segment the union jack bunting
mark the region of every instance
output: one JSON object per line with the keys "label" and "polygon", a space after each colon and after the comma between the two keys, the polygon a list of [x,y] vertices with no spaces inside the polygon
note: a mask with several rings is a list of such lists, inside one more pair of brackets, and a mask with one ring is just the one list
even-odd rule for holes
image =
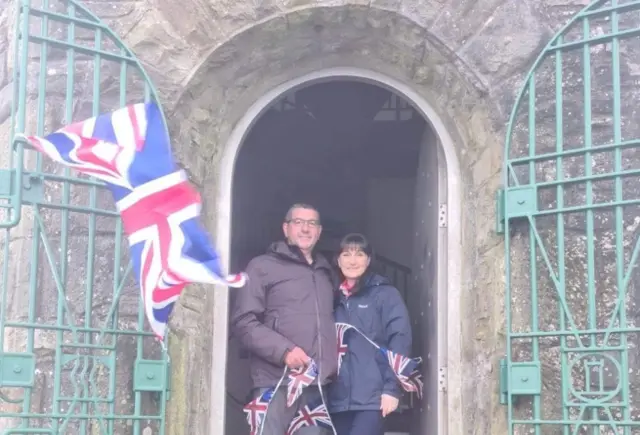
{"label": "union jack bunting", "polygon": [[303,389],[310,385],[316,378],[318,374],[317,366],[315,362],[312,360],[306,367],[298,369],[292,369],[288,375],[287,394],[287,406],[291,407],[302,393]]}
{"label": "union jack bunting", "polygon": [[321,400],[311,405],[306,405],[300,409],[290,424],[288,429],[285,435],[292,435],[301,428],[317,426],[329,429],[334,429],[327,409]]}
{"label": "union jack bunting", "polygon": [[246,405],[244,406],[243,410],[246,415],[247,421],[250,427],[250,435],[257,435],[260,433],[260,429],[266,415],[269,405],[274,393],[274,389],[270,389],[254,399]]}
{"label": "union jack bunting", "polygon": [[22,136],[32,146],[53,160],[104,181],[112,194],[129,240],[134,273],[139,284],[146,315],[152,330],[159,339],[164,338],[169,317],[175,303],[186,285],[194,282],[220,284],[232,287],[243,287],[247,277],[243,274],[223,276],[219,258],[199,220],[201,205],[200,195],[190,184],[186,175],[174,162],[169,139],[160,109],[156,103],[139,103],[68,126],[44,137]]}
{"label": "union jack bunting", "polygon": [[347,354],[348,348],[345,338],[345,335],[348,330],[352,328],[352,326],[348,324],[344,323],[336,323],[337,342],[338,364],[338,371],[339,373],[344,356]]}
{"label": "union jack bunting", "polygon": [[422,375],[419,368],[422,362],[422,358],[410,358],[393,352],[378,345],[357,328],[352,325],[345,323],[336,323],[336,332],[338,336],[338,371],[342,362],[342,358],[348,351],[348,347],[346,343],[345,336],[346,331],[352,329],[357,332],[373,346],[382,352],[384,356],[388,361],[396,377],[404,390],[408,392],[414,392],[421,398],[423,386]]}
{"label": "union jack bunting", "polygon": [[380,347],[381,352],[386,356],[392,369],[403,389],[408,392],[412,392],[417,393],[418,397],[422,397],[422,390],[423,384],[419,367],[422,361],[421,358],[409,358]]}

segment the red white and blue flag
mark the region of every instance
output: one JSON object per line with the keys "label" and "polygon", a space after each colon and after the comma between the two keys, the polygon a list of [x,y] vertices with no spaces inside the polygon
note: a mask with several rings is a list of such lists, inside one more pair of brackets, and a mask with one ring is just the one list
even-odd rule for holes
{"label": "red white and blue flag", "polygon": [[246,415],[247,421],[250,427],[250,435],[258,435],[265,418],[269,405],[274,393],[274,389],[272,388],[260,395],[244,406],[243,410]]}
{"label": "red white and blue flag", "polygon": [[297,369],[292,369],[288,375],[287,394],[287,406],[291,407],[302,393],[305,388],[313,383],[318,374],[317,364],[312,359],[309,364],[305,367]]}
{"label": "red white and blue flag", "polygon": [[136,104],[71,125],[44,137],[25,136],[26,141],[53,160],[103,181],[113,196],[129,240],[134,273],[139,284],[147,318],[154,333],[160,338],[164,337],[170,314],[184,287],[190,283],[209,283],[235,287],[243,287],[247,277],[243,274],[225,276],[222,274],[219,256],[213,247],[209,236],[200,223],[201,197],[189,182],[185,172],[178,168],[173,158],[169,138],[160,108],[155,102]]}
{"label": "red white and blue flag", "polygon": [[384,348],[380,348],[380,350],[385,356],[387,358],[390,365],[400,384],[405,391],[415,393],[420,397],[422,397],[422,393],[423,383],[421,378],[422,376],[419,367],[421,363],[421,358],[410,358],[393,352]]}
{"label": "red white and blue flag", "polygon": [[285,435],[292,435],[300,429],[306,427],[321,427],[329,429],[334,429],[328,412],[326,407],[321,400],[313,404],[302,406],[290,424],[288,429]]}
{"label": "red white and blue flag", "polygon": [[358,333],[373,346],[379,350],[384,355],[401,386],[406,392],[416,393],[418,397],[422,397],[423,383],[420,368],[422,362],[422,358],[410,358],[399,354],[380,346],[368,337],[362,331],[350,324],[346,323],[337,322],[335,327],[338,340],[338,372],[343,358],[348,353],[347,336],[346,331],[353,330]]}
{"label": "red white and blue flag", "polygon": [[346,342],[346,333],[353,327],[350,325],[345,323],[341,323],[337,322],[336,325],[337,342],[338,364],[338,373],[342,364],[343,359],[346,355],[348,351],[348,346]]}

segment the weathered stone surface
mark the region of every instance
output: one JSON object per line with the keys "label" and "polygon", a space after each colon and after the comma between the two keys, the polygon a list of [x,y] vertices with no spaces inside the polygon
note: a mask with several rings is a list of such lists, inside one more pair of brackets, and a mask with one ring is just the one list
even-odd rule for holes
{"label": "weathered stone surface", "polygon": [[[430,30],[436,35],[445,41],[450,48],[455,51],[466,43],[476,34],[493,21],[494,14],[498,13],[506,0],[490,0],[479,2],[471,0],[456,0],[440,9],[440,13],[436,18],[433,23]],[[502,23],[506,25],[509,23]]]}
{"label": "weathered stone surface", "polygon": [[458,54],[467,59],[477,67],[478,72],[484,76],[491,84],[496,84],[502,80],[528,68],[552,35],[528,3],[515,0],[509,0],[502,3],[478,33],[469,39],[465,45],[458,50]]}

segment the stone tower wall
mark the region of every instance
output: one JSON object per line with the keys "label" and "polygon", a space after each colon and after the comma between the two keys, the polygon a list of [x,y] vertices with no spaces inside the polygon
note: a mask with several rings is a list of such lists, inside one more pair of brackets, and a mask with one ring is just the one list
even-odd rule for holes
{"label": "stone tower wall", "polygon": [[[142,60],[157,87],[171,127],[174,145],[183,164],[203,193],[209,230],[216,231],[215,201],[222,153],[234,125],[252,104],[271,88],[309,72],[333,66],[359,67],[383,73],[411,86],[433,106],[453,137],[462,176],[462,283],[460,307],[461,354],[458,371],[449,373],[462,388],[448,391],[451,434],[501,434],[506,432],[505,409],[498,401],[498,361],[504,354],[504,239],[494,233],[494,194],[501,181],[505,128],[516,96],[535,58],[556,31],[588,2],[584,0],[278,0],[251,2],[219,0],[142,0],[138,2],[112,1],[88,1],[84,4],[112,27]],[[172,320],[171,350],[173,371],[171,403],[168,408],[170,434],[205,434],[209,425],[211,360],[215,296],[195,286],[182,298]],[[0,0],[0,139],[6,144],[8,107],[11,90],[11,41],[13,18],[9,0]],[[13,268],[23,267],[30,233],[21,229],[12,248]],[[528,301],[527,281],[515,281],[513,299],[526,308]],[[515,262],[524,268],[528,248],[516,235]],[[558,373],[547,372],[552,395],[558,393]],[[579,261],[584,251],[577,246],[567,257]],[[13,295],[22,291],[19,280],[9,289]],[[541,128],[554,122],[552,117],[541,119]]]}

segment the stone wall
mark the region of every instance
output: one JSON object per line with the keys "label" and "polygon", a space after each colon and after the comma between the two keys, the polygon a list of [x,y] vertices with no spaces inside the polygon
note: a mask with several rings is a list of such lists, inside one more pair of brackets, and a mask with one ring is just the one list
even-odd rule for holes
{"label": "stone wall", "polygon": [[[449,362],[450,385],[463,386],[449,391],[450,434],[499,434],[505,432],[505,408],[498,403],[498,359],[504,355],[504,269],[503,238],[494,234],[494,193],[500,183],[505,127],[516,95],[536,55],[560,27],[587,2],[583,0],[409,0],[275,0],[256,2],[190,0],[180,1],[103,2],[95,0],[84,4],[107,22],[141,58],[157,86],[171,125],[175,147],[184,165],[205,194],[208,227],[214,231],[216,219],[215,201],[222,152],[231,130],[250,105],[272,87],[317,69],[335,66],[353,66],[377,71],[407,83],[428,100],[453,136],[460,165],[463,206],[462,229],[463,273],[460,306],[461,360]],[[214,298],[205,290],[192,287],[181,301],[172,321],[173,392],[169,412],[169,434],[207,433],[210,398],[210,366],[212,350],[212,313]],[[11,33],[10,9],[0,8],[0,140],[6,128],[6,83],[13,64],[7,62],[6,35]],[[517,232],[511,259],[526,280],[528,244]],[[550,143],[553,112],[540,117],[540,148]],[[513,298],[524,311],[530,298],[526,281],[515,281]],[[584,247],[567,247],[566,264],[584,264]],[[558,368],[550,361],[546,391],[558,392]],[[584,286],[581,269],[574,267],[576,293]],[[576,99],[573,108],[565,108],[573,114],[580,112],[581,104]],[[581,140],[569,127],[568,140]],[[27,250],[15,247],[17,260]],[[633,72],[628,65],[625,77],[631,81]],[[529,320],[525,315],[515,319],[525,325]],[[569,67],[577,75],[579,65]],[[610,243],[610,234],[602,243]]]}

